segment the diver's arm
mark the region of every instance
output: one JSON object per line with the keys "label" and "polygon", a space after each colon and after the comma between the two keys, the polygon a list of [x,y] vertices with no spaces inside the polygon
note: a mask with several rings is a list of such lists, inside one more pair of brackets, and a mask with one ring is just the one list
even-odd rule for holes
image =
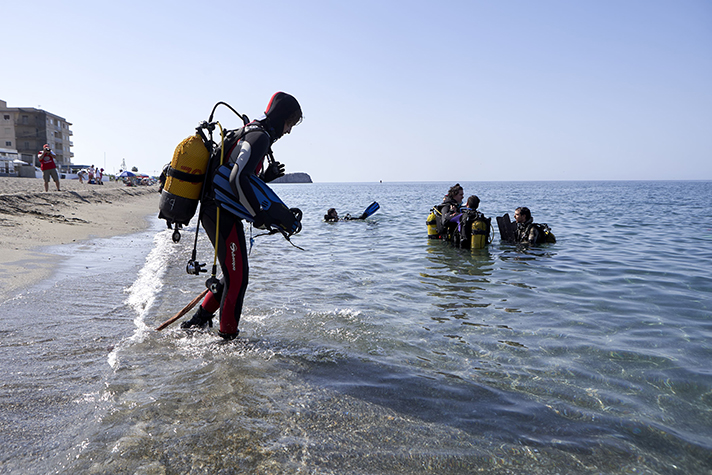
{"label": "diver's arm", "polygon": [[538,242],[539,236],[539,231],[537,227],[538,226],[531,225],[529,232],[528,240],[530,244],[535,244]]}
{"label": "diver's arm", "polygon": [[452,219],[456,216],[460,214],[459,207],[453,203],[449,203],[442,208],[442,218],[444,223],[450,223]]}
{"label": "diver's arm", "polygon": [[246,135],[239,148],[236,147],[231,154],[230,163],[234,163],[229,179],[230,185],[235,195],[239,201],[254,218],[261,210],[260,204],[252,189],[250,182],[250,175],[254,173],[266,155],[269,143],[269,137],[263,132],[253,132]]}

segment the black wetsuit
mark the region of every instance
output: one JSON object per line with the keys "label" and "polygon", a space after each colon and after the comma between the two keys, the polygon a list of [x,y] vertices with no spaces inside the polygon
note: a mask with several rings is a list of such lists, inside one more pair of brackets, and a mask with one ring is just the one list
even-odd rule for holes
{"label": "black wetsuit", "polygon": [[437,206],[441,214],[440,222],[438,226],[438,231],[443,237],[450,236],[457,227],[458,221],[454,217],[459,217],[460,211],[460,204],[451,198],[446,198],[441,204]]}
{"label": "black wetsuit", "polygon": [[[209,179],[202,203],[201,222],[213,246],[217,240],[217,255],[223,275],[221,288],[217,295],[209,291],[200,307],[212,314],[220,307],[220,318],[219,333],[226,338],[234,338],[239,332],[238,327],[245,293],[248,283],[249,271],[245,238],[242,220],[228,211],[219,208],[213,197],[211,179]],[[283,93],[277,93],[271,100],[263,119],[251,123],[244,127],[244,135],[235,143],[226,142],[224,162],[232,167],[229,181],[234,194],[245,208],[255,218],[255,223],[259,222],[260,216],[264,214],[250,184],[249,178],[251,174],[260,174],[266,156],[272,143],[282,136],[285,122],[299,105],[294,98]],[[220,165],[220,150],[212,158],[210,173],[214,176],[215,171]],[[217,236],[215,226],[219,226]],[[262,177],[269,182],[269,177]]]}
{"label": "black wetsuit", "polygon": [[[212,197],[212,186],[208,186],[202,204],[201,222],[212,244],[218,239],[217,255],[222,271],[222,291],[217,296],[209,292],[201,306],[212,314],[219,308],[221,309],[219,330],[221,334],[232,335],[237,333],[245,292],[248,284],[249,272],[245,237],[242,220],[228,211],[220,209],[218,225],[218,205]],[[225,151],[225,162],[233,167],[230,179],[230,183],[236,196],[240,197],[240,203],[254,216],[260,212],[260,207],[249,183],[249,175],[253,173],[259,174],[271,142],[270,137],[262,128],[248,124],[246,135]],[[213,174],[219,163],[214,163]],[[216,225],[220,226],[216,237]]]}
{"label": "black wetsuit", "polygon": [[516,243],[523,243],[536,244],[542,242],[544,236],[540,233],[538,225],[533,222],[533,218],[529,218],[528,220],[523,223],[518,223],[516,233]]}

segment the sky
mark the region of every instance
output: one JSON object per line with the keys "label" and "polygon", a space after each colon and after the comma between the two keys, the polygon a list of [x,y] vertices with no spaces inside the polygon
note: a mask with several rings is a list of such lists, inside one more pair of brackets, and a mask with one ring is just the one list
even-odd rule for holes
{"label": "sky", "polygon": [[[583,0],[357,1],[326,0],[216,1],[36,1],[0,0],[1,55],[3,66],[0,76],[0,98],[11,107],[38,107],[72,122],[74,163],[99,165],[112,173],[123,163],[154,175],[172,158],[174,148],[222,101],[251,118],[259,118],[273,92],[284,91],[297,97],[305,120],[272,147],[289,172],[307,172],[315,182],[521,181],[574,180],[712,180],[712,3],[708,0]],[[215,116],[227,130],[243,124],[228,108],[219,107]]]}

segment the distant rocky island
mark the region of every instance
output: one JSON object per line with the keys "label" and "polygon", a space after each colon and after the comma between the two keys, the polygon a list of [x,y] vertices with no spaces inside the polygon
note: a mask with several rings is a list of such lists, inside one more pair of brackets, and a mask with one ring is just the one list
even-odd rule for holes
{"label": "distant rocky island", "polygon": [[271,183],[313,183],[311,177],[307,173],[301,172],[296,172],[294,173],[288,173],[283,176],[272,181]]}

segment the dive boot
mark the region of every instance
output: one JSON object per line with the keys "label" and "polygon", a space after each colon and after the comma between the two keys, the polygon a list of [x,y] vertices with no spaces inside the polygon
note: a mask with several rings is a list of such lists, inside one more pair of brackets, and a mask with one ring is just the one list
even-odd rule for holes
{"label": "dive boot", "polygon": [[198,310],[191,319],[186,321],[182,322],[180,326],[184,329],[188,329],[192,327],[203,328],[207,326],[212,327],[212,322],[213,314],[204,309],[201,305]]}
{"label": "dive boot", "polygon": [[218,335],[224,339],[228,341],[235,339],[239,334],[239,329],[237,332],[232,334],[224,333],[220,331],[218,331]]}

